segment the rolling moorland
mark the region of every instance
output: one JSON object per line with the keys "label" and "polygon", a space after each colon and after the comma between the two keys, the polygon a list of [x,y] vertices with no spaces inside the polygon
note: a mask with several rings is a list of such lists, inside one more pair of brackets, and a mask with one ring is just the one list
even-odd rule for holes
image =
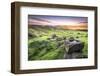
{"label": "rolling moorland", "polygon": [[86,55],[84,56],[88,57],[88,38],[87,29],[64,29],[65,27],[64,28],[62,27],[56,26],[58,27],[49,26],[45,26],[33,25],[29,25],[28,30],[28,60],[51,60],[60,59],[64,59],[65,47],[64,49],[65,44],[64,46],[64,41],[65,39],[69,39],[70,37],[74,37],[72,38],[82,41],[80,42],[84,42],[84,47],[82,51],[82,55]]}

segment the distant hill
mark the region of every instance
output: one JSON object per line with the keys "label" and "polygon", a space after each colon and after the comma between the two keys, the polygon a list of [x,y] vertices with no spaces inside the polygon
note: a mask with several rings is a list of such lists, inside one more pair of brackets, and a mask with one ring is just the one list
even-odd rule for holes
{"label": "distant hill", "polygon": [[29,25],[29,28],[40,27],[41,27],[44,28],[42,27],[49,28],[59,28],[69,30],[80,30],[87,31],[88,29],[88,28],[87,24],[80,24],[76,25],[62,25],[54,26],[44,25],[40,26],[42,25]]}

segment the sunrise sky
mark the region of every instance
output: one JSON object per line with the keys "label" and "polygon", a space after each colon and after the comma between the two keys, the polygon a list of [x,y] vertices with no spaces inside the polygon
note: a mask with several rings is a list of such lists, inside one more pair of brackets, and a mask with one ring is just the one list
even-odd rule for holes
{"label": "sunrise sky", "polygon": [[69,16],[54,16],[40,15],[28,15],[28,24],[31,25],[37,25],[48,26],[46,25],[53,26],[58,26],[56,25],[63,26],[79,26],[77,25],[82,26],[80,25],[84,26],[83,25],[87,26],[88,18],[86,17],[75,17],[71,16],[73,17]]}

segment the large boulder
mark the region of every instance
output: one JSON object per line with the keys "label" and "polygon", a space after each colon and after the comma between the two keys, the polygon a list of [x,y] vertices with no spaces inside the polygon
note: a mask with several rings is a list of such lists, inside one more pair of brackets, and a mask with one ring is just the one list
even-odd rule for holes
{"label": "large boulder", "polygon": [[80,42],[76,42],[75,44],[70,45],[70,47],[68,53],[68,54],[77,53],[81,53],[83,48],[84,48],[84,43]]}
{"label": "large boulder", "polygon": [[75,39],[71,37],[70,39],[66,40],[65,41],[65,53],[64,58],[80,58],[82,55],[82,50],[84,47],[84,43],[78,40],[75,40]]}

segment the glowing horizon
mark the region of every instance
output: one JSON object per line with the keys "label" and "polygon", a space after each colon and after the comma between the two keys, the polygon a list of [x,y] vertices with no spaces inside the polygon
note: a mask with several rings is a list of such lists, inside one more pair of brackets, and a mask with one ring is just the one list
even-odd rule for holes
{"label": "glowing horizon", "polygon": [[81,25],[79,26],[84,25],[88,26],[87,25],[88,20],[87,17],[79,17],[65,16],[53,16],[39,15],[29,15],[28,18],[28,24],[31,25],[43,25],[41,26],[45,25],[56,26],[58,25],[61,26],[65,25],[68,26],[66,25],[72,26]]}

